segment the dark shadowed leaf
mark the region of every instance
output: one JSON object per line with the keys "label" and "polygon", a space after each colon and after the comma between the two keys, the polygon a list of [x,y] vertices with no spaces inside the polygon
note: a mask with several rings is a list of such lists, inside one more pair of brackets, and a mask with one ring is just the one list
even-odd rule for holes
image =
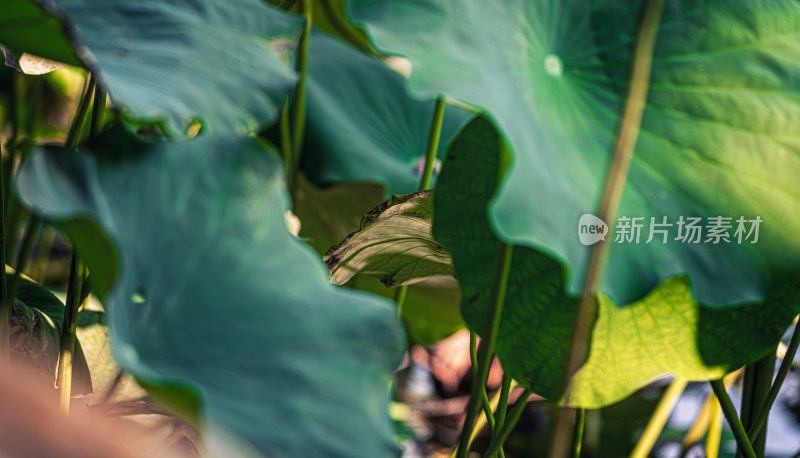
{"label": "dark shadowed leaf", "polygon": [[2,7],[2,16],[0,16],[0,44],[19,55],[26,53],[47,58],[70,65],[82,65],[61,19],[50,13],[35,0],[4,0]]}
{"label": "dark shadowed leaf", "polygon": [[[617,401],[654,378],[668,373],[699,380],[719,377],[772,350],[789,322],[800,308],[791,298],[796,297],[799,285],[795,282],[772,292],[765,302],[721,309],[700,305],[691,296],[688,280],[684,277],[667,279],[641,300],[619,307],[606,296],[601,296],[597,320],[593,329],[588,360],[575,377],[571,400],[573,404],[593,408]],[[502,168],[502,139],[486,118],[478,118],[467,126],[451,144],[434,197],[434,238],[452,253],[456,274],[462,289],[462,313],[468,326],[480,334],[484,332],[494,269],[501,243],[486,217],[487,207],[496,189]],[[529,247],[517,246],[513,250],[511,274],[497,342],[497,354],[506,371],[541,395],[554,400],[561,396],[567,359],[578,301],[565,293],[566,270],[554,259]]]}
{"label": "dark shadowed leaf", "polygon": [[337,246],[331,248],[323,258],[330,271],[331,283],[344,284],[357,274],[376,277],[388,286],[406,285],[437,276],[453,276],[452,261],[449,253],[434,241],[431,233],[432,217],[432,202],[430,190],[422,192],[393,197],[364,215],[359,230],[351,234]]}
{"label": "dark shadowed leaf", "polygon": [[[47,289],[25,278],[20,278],[16,294],[16,300],[9,318],[11,329],[10,341],[15,364],[30,365],[47,379],[54,380],[58,361],[60,342],[65,308],[60,299]],[[72,396],[91,394],[93,390],[90,372],[80,341],[77,339],[73,364]],[[88,319],[94,312],[80,312],[79,319]],[[11,281],[14,273],[6,273],[7,281]]]}
{"label": "dark shadowed leaf", "polygon": [[[197,394],[210,445],[227,436],[270,456],[396,456],[388,410],[389,381],[405,347],[392,304],[377,297],[329,285],[324,267],[315,253],[287,231],[284,218],[288,202],[280,159],[250,138],[207,136],[182,143],[144,144],[115,128],[87,148],[94,153],[48,149],[33,155],[20,171],[16,186],[27,205],[54,221],[72,238],[81,253],[93,250],[93,240],[106,237],[118,253],[120,269],[113,289],[105,295],[114,354],[121,366],[145,382],[161,387],[178,386]],[[82,227],[61,224],[77,218],[88,222]],[[76,237],[81,229],[94,237]],[[99,269],[86,259],[94,275]]]}

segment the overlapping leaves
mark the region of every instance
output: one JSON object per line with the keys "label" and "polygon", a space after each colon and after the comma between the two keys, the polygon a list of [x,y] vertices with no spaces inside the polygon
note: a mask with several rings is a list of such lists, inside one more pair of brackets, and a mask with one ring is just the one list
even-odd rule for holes
{"label": "overlapping leaves", "polygon": [[[800,164],[796,127],[800,114],[800,5],[789,0],[768,1],[728,0],[712,2],[678,0],[666,2],[654,52],[652,78],[639,139],[619,213],[627,217],[668,218],[670,243],[646,243],[646,232],[639,243],[613,245],[602,290],[621,304],[640,299],[663,279],[686,273],[691,279],[692,292],[699,300],[712,305],[727,305],[759,300],[799,269],[800,245],[795,234],[800,230],[800,183],[796,179]],[[498,235],[505,241],[536,248],[553,256],[568,267],[567,293],[579,294],[588,263],[589,250],[573,236],[580,214],[596,212],[625,95],[641,2],[568,2],[559,0],[490,2],[470,0],[396,2],[388,0],[350,0],[351,12],[382,51],[404,55],[412,61],[411,87],[423,94],[443,93],[484,108],[507,137],[514,156],[509,172],[492,201],[489,216]],[[717,216],[763,220],[758,243],[676,243],[679,216],[707,218]]]}
{"label": "overlapping leaves", "polygon": [[112,100],[129,119],[146,122],[158,122],[167,134],[178,137],[186,136],[189,126],[198,121],[206,130],[224,133],[253,131],[274,120],[286,91],[292,87],[296,79],[291,67],[292,53],[302,21],[258,0],[180,2],[155,0],[99,3],[86,0],[13,0],[8,10],[4,4],[3,25],[0,29],[0,43],[19,53],[24,51],[58,61],[76,64],[74,47],[83,62],[109,91]]}

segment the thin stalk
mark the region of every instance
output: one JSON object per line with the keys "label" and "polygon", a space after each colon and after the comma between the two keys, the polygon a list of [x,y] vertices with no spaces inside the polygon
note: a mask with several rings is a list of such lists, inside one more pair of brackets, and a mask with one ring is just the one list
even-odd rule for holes
{"label": "thin stalk", "polygon": [[125,373],[122,369],[118,369],[111,383],[103,396],[102,400],[99,404],[107,404],[111,399],[121,383],[123,377]]}
{"label": "thin stalk", "polygon": [[60,344],[56,385],[59,390],[60,407],[65,413],[69,414],[71,395],[72,374],[78,311],[80,307],[80,294],[84,277],[84,268],[75,251],[73,251],[70,270],[70,274]]}
{"label": "thin stalk", "polygon": [[94,90],[95,82],[93,75],[89,73],[85,86],[84,92],[79,104],[77,112],[72,124],[65,143],[65,146],[69,148],[74,148],[77,146],[82,128]]}
{"label": "thin stalk", "polygon": [[[653,51],[664,0],[648,0],[645,5],[635,48],[629,88],[610,167],[607,176],[598,216],[609,225],[612,237],[616,216],[621,199],[639,132],[647,95],[652,64]],[[583,291],[576,320],[565,377],[565,405],[569,404],[571,377],[585,361],[589,334],[596,315],[596,296],[601,284],[609,252],[611,242],[607,239],[593,246]],[[570,449],[569,442],[571,438],[570,430],[573,423],[574,411],[570,409],[562,409],[557,418],[551,449],[551,456],[559,458],[567,456]]]}
{"label": "thin stalk", "polygon": [[395,288],[394,294],[394,300],[397,305],[397,311],[398,317],[403,318],[403,308],[407,294],[407,289],[408,289],[407,285],[402,285]]}
{"label": "thin stalk", "polygon": [[790,343],[781,363],[774,381],[765,400],[759,409],[757,414],[748,431],[748,436],[753,440],[761,431],[762,427],[766,424],[771,408],[775,401],[782,385],[792,365],[796,353],[800,344],[800,325],[796,325],[792,335]]}
{"label": "thin stalk", "polygon": [[[485,416],[478,416],[473,432],[470,438],[469,445],[471,446],[478,434],[487,425],[487,421]],[[490,406],[493,412],[498,412],[495,416],[499,416],[499,411],[502,392],[496,392],[492,397],[490,401]],[[517,383],[509,378],[510,384],[508,389],[509,393],[518,387]],[[505,416],[505,407],[507,407],[508,398],[507,395],[503,402],[502,406],[504,407],[503,411]],[[454,448],[450,458],[455,458],[457,452],[457,448]],[[496,421],[495,427],[497,430],[497,423]]]}
{"label": "thin stalk", "polygon": [[[58,364],[56,378],[56,385],[59,390],[60,408],[69,415],[70,405],[74,349],[76,340],[77,318],[81,300],[81,293],[85,276],[85,267],[79,258],[75,247],[73,248],[68,286],[60,343]],[[95,91],[95,81],[93,75],[89,74],[84,92],[70,130],[66,140],[65,146],[69,148],[75,148],[79,142],[80,134],[88,109],[92,97]],[[93,120],[93,125],[98,122]]]}
{"label": "thin stalk", "polygon": [[308,77],[308,61],[311,29],[313,20],[313,0],[302,0],[303,13],[305,20],[305,25],[299,41],[296,65],[296,70],[299,76],[299,80],[295,88],[292,104],[290,111],[291,119],[292,158],[295,172],[298,165],[302,149],[305,131],[306,115],[306,100]]}
{"label": "thin stalk", "polygon": [[647,425],[630,456],[632,458],[647,458],[661,433],[676,405],[680,397],[688,384],[688,380],[683,378],[675,378],[670,384],[660,400]]}
{"label": "thin stalk", "polygon": [[469,439],[473,429],[475,420],[481,400],[481,391],[485,385],[494,353],[507,287],[510,272],[513,249],[513,245],[502,244],[500,249],[491,292],[486,327],[485,325],[486,334],[481,343],[478,353],[478,369],[473,385],[467,409],[465,422],[459,440],[457,458],[466,458],[468,451]]}
{"label": "thin stalk", "polygon": [[508,438],[519,420],[527,404],[528,399],[532,393],[531,389],[526,389],[524,391],[510,411],[507,420],[499,434],[493,437],[491,442],[484,456],[490,458],[494,457]]}
{"label": "thin stalk", "polygon": [[[438,147],[441,135],[441,131],[443,123],[445,104],[445,98],[441,96],[437,98],[434,108],[434,112],[429,133],[425,156],[425,163],[420,183],[418,187],[418,191],[423,191],[431,188],[433,169],[438,151]],[[396,288],[394,299],[398,306],[398,315],[402,317],[402,312],[407,290],[407,285],[402,285]]]}
{"label": "thin stalk", "polygon": [[706,453],[706,458],[718,458],[721,439],[722,429],[722,413],[718,404],[715,404],[708,430],[705,447]]}
{"label": "thin stalk", "polygon": [[15,297],[19,279],[26,265],[34,239],[39,232],[42,225],[42,220],[36,215],[31,213],[28,220],[19,250],[16,261],[14,274],[11,281],[8,285],[8,296],[12,298]]}
{"label": "thin stalk", "polygon": [[576,414],[577,412],[577,417],[575,423],[574,432],[572,442],[573,446],[572,453],[572,458],[580,458],[581,454],[585,423],[586,411],[584,408],[578,408]]}
{"label": "thin stalk", "polygon": [[[496,428],[496,423],[490,400],[489,399],[484,385],[481,390],[481,400],[486,420],[492,433],[495,434]],[[474,331],[470,331],[470,359],[472,368],[473,378],[477,378],[477,367],[478,363],[477,354],[477,336]],[[504,453],[501,448],[499,457],[504,458]]]}
{"label": "thin stalk", "polygon": [[[690,448],[701,441],[707,432],[711,434],[710,429],[716,413],[719,409],[719,404],[713,391],[709,391],[701,411],[693,424],[684,436],[682,443],[682,448],[681,457],[686,456]],[[726,390],[738,379],[741,374],[742,370],[738,370],[726,375],[723,379]]]}
{"label": "thin stalk", "polygon": [[495,431],[498,432],[504,426],[508,405],[508,400],[510,393],[513,379],[504,372],[502,380],[499,400],[497,409]]}
{"label": "thin stalk", "polygon": [[434,113],[429,134],[426,152],[425,165],[419,187],[420,191],[426,190],[431,187],[433,171],[439,144],[441,136],[441,132],[443,123],[445,106],[445,98],[441,96],[437,98],[434,108]]}
{"label": "thin stalk", "polygon": [[[748,364],[745,368],[745,375],[751,374],[750,378],[744,379],[750,383],[743,384],[743,401],[740,416],[743,426],[747,431],[751,430],[757,413],[761,406],[765,404],[769,393],[775,366],[776,356],[775,348],[772,351],[754,363]],[[766,436],[765,432],[761,431],[754,436],[756,437],[749,436],[755,452],[758,457],[763,457],[766,444]],[[742,456],[741,449],[736,456]],[[749,402],[745,404],[745,397]]]}
{"label": "thin stalk", "polygon": [[750,458],[758,458],[748,437],[744,426],[738,416],[735,408],[727,393],[726,387],[721,379],[710,381],[711,386],[719,401],[722,411],[732,430],[740,451],[742,451],[745,457]]}
{"label": "thin stalk", "polygon": [[[289,98],[287,95],[280,118],[280,127],[281,149],[286,171],[286,176],[287,188],[293,193],[295,189],[296,174],[294,165],[291,135],[290,117],[289,115],[290,105]],[[295,196],[292,193],[293,202]]]}
{"label": "thin stalk", "polygon": [[106,92],[101,88],[99,84],[95,84],[94,99],[92,115],[90,127],[90,137],[93,138],[97,136],[102,130],[107,98]]}
{"label": "thin stalk", "polygon": [[[11,306],[13,302],[9,299],[6,281],[5,268],[6,263],[5,256],[5,235],[4,198],[0,194],[0,264],[2,264],[3,270],[2,275],[0,275],[0,370],[6,370],[10,365],[10,341],[9,339],[10,331],[8,326]],[[0,169],[0,193],[2,193],[4,188],[4,181],[2,169]],[[0,147],[0,156],[3,150]]]}

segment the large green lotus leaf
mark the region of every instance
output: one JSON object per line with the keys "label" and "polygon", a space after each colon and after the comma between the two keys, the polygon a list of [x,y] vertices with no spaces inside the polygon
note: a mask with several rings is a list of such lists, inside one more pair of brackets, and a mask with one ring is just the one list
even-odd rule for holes
{"label": "large green lotus leaf", "polygon": [[[198,394],[204,423],[210,431],[212,444],[221,436],[238,438],[268,456],[387,456],[396,454],[388,411],[388,382],[405,346],[390,302],[328,284],[326,269],[311,249],[288,233],[284,219],[288,201],[280,159],[249,137],[205,136],[187,142],[146,144],[119,130],[111,130],[87,147],[92,153],[51,148],[34,154],[21,168],[15,185],[27,206],[59,224],[74,218],[95,222],[82,228],[97,238],[109,238],[118,251],[120,270],[112,291],[105,298],[114,353],[121,366],[149,385],[185,387]],[[74,238],[80,253],[92,249],[90,238]],[[73,238],[76,227],[60,225]],[[86,259],[94,275],[99,269]]]}
{"label": "large green lotus leaf", "polygon": [[[301,164],[309,178],[317,182],[344,181],[372,181],[384,184],[389,194],[401,194],[417,191],[423,171],[426,148],[434,112],[434,101],[416,99],[409,94],[405,78],[378,60],[321,32],[314,32],[311,38],[308,89],[307,127]],[[447,106],[445,113],[439,151],[441,157],[446,146],[472,115],[459,107]]]}
{"label": "large green lotus leaf", "polygon": [[[800,117],[800,4],[793,1],[722,0],[718,1],[674,0],[666,1],[654,51],[651,82],[641,130],[618,215],[645,218],[646,224],[640,242],[612,246],[602,290],[620,304],[639,299],[665,278],[685,274],[691,278],[694,297],[710,305],[740,304],[762,299],[770,287],[783,281],[783,271],[797,271],[800,260],[800,202],[800,141],[795,133]],[[590,252],[576,237],[580,215],[597,211],[626,93],[632,53],[643,2],[545,0],[541,1],[423,0],[400,2],[385,0],[350,0],[353,17],[364,25],[379,49],[408,56],[412,64],[410,86],[422,95],[441,92],[487,110],[507,138],[514,155],[510,170],[489,208],[492,225],[503,240],[545,251],[568,266],[567,292],[576,296],[582,290]],[[732,236],[739,216],[762,219],[758,243],[682,243],[676,240],[679,216],[707,218],[717,216],[733,218]],[[669,218],[669,243],[646,243],[650,218]]]}
{"label": "large green lotus leaf", "polygon": [[[706,307],[693,300],[687,277],[674,277],[664,281],[641,300],[619,307],[606,295],[600,296],[598,314],[592,333],[588,359],[576,375],[569,400],[571,404],[594,408],[619,400],[654,378],[669,373],[697,380],[717,378],[772,350],[791,319],[800,309],[795,300],[800,284],[792,282],[770,293],[765,302],[726,308]],[[450,251],[462,292],[462,314],[469,327],[480,334],[484,332],[493,274],[502,243],[486,218],[487,207],[496,190],[502,169],[501,138],[488,120],[482,117],[470,123],[451,144],[434,197],[434,238]],[[498,336],[496,352],[505,370],[539,394],[553,400],[559,399],[563,393],[567,359],[578,305],[576,298],[565,294],[566,271],[556,259],[529,247],[517,246],[513,249],[511,272]]]}
{"label": "large green lotus leaf", "polygon": [[64,63],[74,65],[82,65],[73,47],[70,39],[61,20],[48,12],[38,2],[31,0],[4,0],[0,17],[0,45],[5,46],[21,57],[23,53],[28,53],[38,56],[43,56]]}
{"label": "large green lotus leaf", "polygon": [[357,274],[371,276],[379,279],[387,286],[409,285],[436,276],[453,276],[451,257],[433,239],[431,234],[432,222],[432,203],[429,190],[417,193],[395,196],[365,214],[362,220],[360,229],[352,233],[343,241],[329,250],[323,258],[329,268],[331,283],[344,284]]}
{"label": "large green lotus leaf", "polygon": [[[109,92],[111,98],[127,117],[136,121],[161,122],[168,134],[182,137],[195,119],[210,132],[228,133],[253,131],[275,119],[277,108],[296,80],[290,56],[303,21],[257,0],[199,1],[192,2],[152,0],[129,2],[98,2],[87,0],[39,0],[46,8],[64,19],[83,62],[94,71]],[[42,57],[57,59],[43,53]]]}

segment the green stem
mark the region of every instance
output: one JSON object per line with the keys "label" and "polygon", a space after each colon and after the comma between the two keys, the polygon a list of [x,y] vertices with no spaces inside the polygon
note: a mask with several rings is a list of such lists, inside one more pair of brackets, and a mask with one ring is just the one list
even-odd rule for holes
{"label": "green stem", "polygon": [[511,389],[512,378],[504,372],[501,387],[496,417],[497,417],[495,428],[495,434],[499,433],[504,425],[508,406],[508,399]]}
{"label": "green stem", "polygon": [[[481,400],[485,416],[491,430],[494,431],[495,427],[495,421],[489,399],[484,386],[481,391]],[[477,335],[472,331],[470,331],[470,358],[473,376],[475,379],[477,375]]]}
{"label": "green stem", "polygon": [[[774,347],[769,353],[757,361],[746,366],[745,371],[746,382],[743,386],[743,399],[740,417],[744,428],[748,431],[752,430],[757,413],[767,400],[774,371],[776,356],[776,350]],[[758,457],[763,457],[766,444],[766,433],[759,428],[759,432],[754,436],[749,436],[753,445],[753,449]],[[736,456],[742,456],[741,449]],[[745,400],[750,401],[745,404]]]}
{"label": "green stem", "polygon": [[434,166],[436,159],[439,144],[441,136],[441,132],[443,123],[445,106],[445,98],[440,96],[436,101],[434,109],[434,113],[429,134],[426,152],[425,166],[419,187],[419,191],[428,190],[431,186]]}
{"label": "green stem", "polygon": [[[418,191],[428,190],[431,186],[434,166],[437,155],[444,115],[445,101],[444,97],[439,97],[436,101],[427,144],[425,156],[425,163],[420,183],[418,187]],[[398,306],[398,315],[402,317],[402,311],[408,287],[407,285],[400,285],[395,292],[395,301]]]}
{"label": "green stem", "polygon": [[574,427],[574,432],[572,440],[573,447],[572,450],[572,458],[580,458],[581,454],[582,444],[584,433],[586,411],[583,407],[576,410],[577,416]]}
{"label": "green stem", "polygon": [[286,172],[286,179],[287,187],[292,195],[292,199],[294,202],[295,178],[296,173],[294,168],[293,153],[291,138],[291,132],[289,110],[289,98],[287,95],[280,118],[281,145],[281,149],[284,161]]}
{"label": "green stem", "polygon": [[527,404],[527,400],[531,396],[532,392],[529,388],[524,391],[510,411],[507,420],[499,434],[493,437],[487,450],[484,456],[488,458],[491,458],[498,453],[502,446],[509,437],[520,418]]}
{"label": "green stem", "polygon": [[680,397],[688,384],[688,379],[676,378],[671,383],[663,395],[651,417],[643,433],[630,456],[632,458],[645,458],[649,456],[651,451],[675,407]]}
{"label": "green stem", "polygon": [[766,424],[771,408],[777,397],[780,389],[792,365],[796,353],[800,344],[800,324],[796,325],[792,335],[790,343],[781,363],[774,381],[765,400],[759,409],[757,414],[748,431],[748,436],[753,440],[757,434],[761,433],[761,428]]}
{"label": "green stem", "polygon": [[298,166],[302,149],[305,132],[306,114],[306,100],[308,77],[308,66],[311,28],[313,20],[313,0],[303,0],[302,5],[305,18],[305,25],[299,42],[296,65],[296,70],[299,76],[299,80],[295,89],[290,112],[291,118],[291,143],[293,150],[292,158],[295,172]]}
{"label": "green stem", "polygon": [[65,145],[68,148],[75,148],[77,145],[80,137],[80,133],[83,125],[94,90],[95,83],[93,75],[89,74],[87,80],[83,94],[79,104],[77,112],[72,124],[66,140]]}
{"label": "green stem", "polygon": [[[608,223],[612,231],[625,185],[640,127],[648,91],[654,48],[664,0],[647,0],[638,33],[630,79],[630,84],[613,154],[600,204],[599,217]],[[566,368],[564,404],[569,406],[570,384],[572,376],[584,362],[588,348],[588,339],[596,313],[596,298],[603,276],[611,244],[607,236],[606,241],[593,245],[582,296],[580,301]],[[551,456],[558,458],[567,456],[571,437],[570,430],[573,423],[574,412],[570,409],[562,409],[557,418],[551,446]]]}
{"label": "green stem", "polygon": [[11,281],[8,285],[8,295],[11,299],[15,297],[19,279],[26,265],[34,239],[39,232],[42,225],[42,220],[32,212],[28,219],[22,241],[17,257],[14,274]]}
{"label": "green stem", "polygon": [[[5,268],[6,264],[5,251],[5,230],[4,205],[4,198],[0,194],[0,262],[4,271],[0,277],[0,370],[6,370],[10,365],[10,341],[9,337],[10,333],[9,326],[10,309],[13,302],[9,300],[6,279]],[[4,179],[2,169],[0,169],[0,193],[3,193],[4,185]],[[2,149],[0,149],[0,156],[2,153]]]}
{"label": "green stem", "polygon": [[486,383],[494,352],[510,273],[513,249],[513,245],[501,244],[490,298],[484,337],[481,343],[478,353],[478,365],[477,374],[474,381],[467,409],[465,422],[459,440],[457,458],[466,458],[468,451],[470,437],[481,400],[480,394]]}
{"label": "green stem", "polygon": [[397,311],[398,317],[403,318],[403,308],[407,294],[407,289],[408,289],[407,285],[403,285],[396,288],[394,292],[394,300],[398,306]]}
{"label": "green stem", "polygon": [[744,426],[738,416],[734,406],[729,397],[723,381],[720,379],[710,381],[711,386],[720,404],[722,411],[732,430],[740,451],[742,451],[747,458],[757,458],[753,446],[748,437]]}
{"label": "green stem", "polygon": [[95,84],[93,109],[92,114],[90,128],[90,137],[93,138],[97,136],[102,130],[107,98],[106,92],[101,88],[99,84]]}
{"label": "green stem", "polygon": [[84,275],[84,268],[76,253],[73,249],[64,317],[60,342],[59,359],[56,382],[60,393],[59,398],[62,411],[68,414],[70,406],[73,360],[76,337],[77,318],[80,305],[80,296]]}

